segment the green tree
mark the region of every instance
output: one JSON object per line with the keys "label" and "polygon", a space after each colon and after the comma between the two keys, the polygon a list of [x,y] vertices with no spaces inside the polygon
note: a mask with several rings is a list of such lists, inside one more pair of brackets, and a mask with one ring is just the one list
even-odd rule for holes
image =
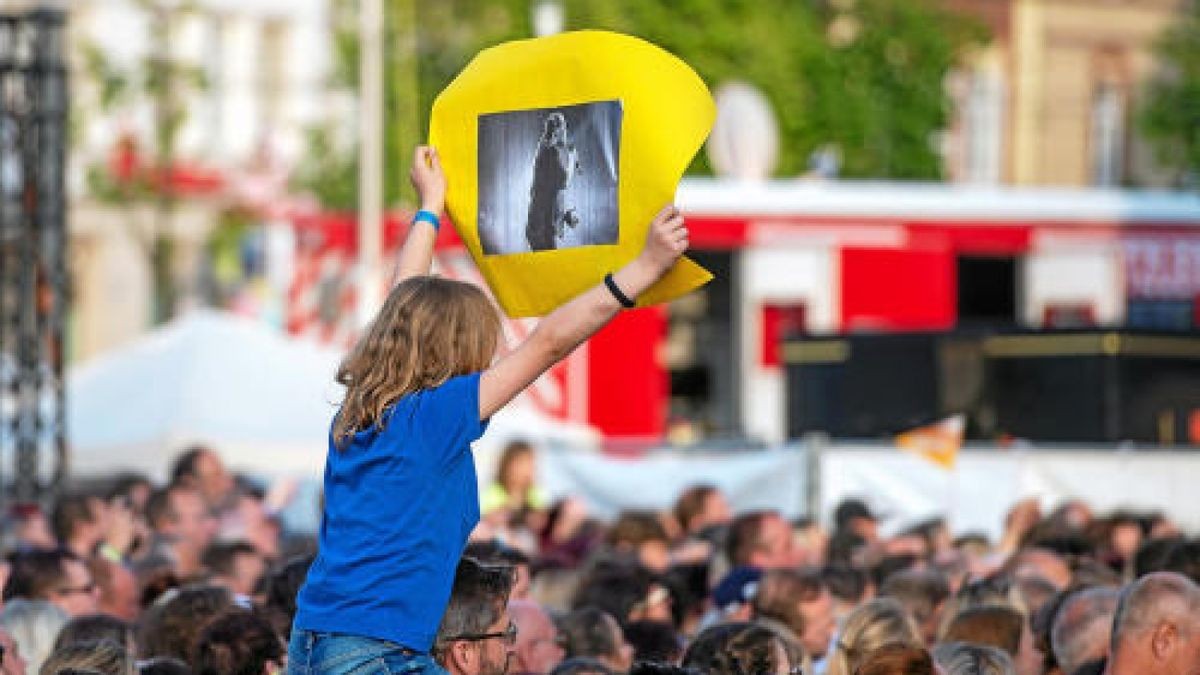
{"label": "green tree", "polygon": [[[941,159],[932,139],[949,124],[950,102],[944,88],[945,78],[967,46],[985,37],[978,23],[945,10],[932,0],[843,0],[828,3],[787,0],[679,0],[671,2],[643,2],[639,0],[566,0],[567,16],[572,28],[593,27],[611,29],[643,37],[675,53],[692,66],[711,87],[732,78],[747,81],[761,89],[773,105],[780,124],[781,148],[778,174],[802,174],[813,150],[833,144],[842,156],[843,176],[931,180],[941,177]],[[701,160],[692,172],[706,171]]]}
{"label": "green tree", "polygon": [[1142,129],[1155,148],[1160,162],[1177,172],[1181,179],[1194,179],[1200,172],[1200,4],[1190,3],[1185,16],[1164,34],[1156,45],[1156,54],[1162,65],[1161,73],[1148,84],[1140,120]]}

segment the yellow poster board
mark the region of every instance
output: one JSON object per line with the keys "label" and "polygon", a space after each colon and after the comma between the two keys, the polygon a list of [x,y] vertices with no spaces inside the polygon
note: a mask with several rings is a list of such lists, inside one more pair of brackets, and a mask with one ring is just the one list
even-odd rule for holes
{"label": "yellow poster board", "polygon": [[[448,180],[447,207],[459,233],[504,311],[511,317],[542,316],[601,281],[606,273],[614,272],[641,253],[651,220],[662,207],[672,202],[679,179],[710,132],[716,114],[711,94],[697,74],[678,58],[643,40],[610,32],[582,31],[502,44],[481,52],[438,97],[433,107],[430,134]],[[665,277],[638,298],[639,307],[661,303],[688,293],[711,279],[709,272],[683,257]]]}

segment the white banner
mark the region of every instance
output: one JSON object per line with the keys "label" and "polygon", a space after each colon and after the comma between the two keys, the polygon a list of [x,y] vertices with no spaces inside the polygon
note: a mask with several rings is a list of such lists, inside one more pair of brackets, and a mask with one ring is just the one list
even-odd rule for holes
{"label": "white banner", "polygon": [[826,524],[840,499],[859,496],[885,516],[881,529],[890,534],[930,517],[946,515],[953,533],[982,532],[994,540],[1000,536],[1006,513],[1018,499],[1039,498],[1045,510],[1073,497],[1083,500],[1100,514],[1120,508],[1163,511],[1188,531],[1200,530],[1200,504],[1195,497],[1195,483],[1200,477],[1200,453],[1108,450],[968,450],[960,452],[956,469],[950,472],[932,463],[890,447],[841,445],[823,449],[820,461],[820,510]]}
{"label": "white banner", "polygon": [[545,489],[554,497],[574,495],[584,498],[592,515],[609,520],[624,509],[670,510],[683,489],[702,483],[715,485],[725,494],[736,512],[762,508],[778,509],[788,517],[800,516],[805,510],[805,453],[799,447],[760,451],[756,450],[712,452],[677,450],[658,450],[638,459],[623,459],[595,453],[564,450],[539,452],[539,476]]}

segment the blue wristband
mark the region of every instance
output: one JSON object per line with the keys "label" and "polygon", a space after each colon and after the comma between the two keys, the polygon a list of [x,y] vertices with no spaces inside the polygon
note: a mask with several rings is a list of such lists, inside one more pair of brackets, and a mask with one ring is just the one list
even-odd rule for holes
{"label": "blue wristband", "polygon": [[429,223],[437,233],[440,229],[440,220],[438,215],[428,210],[418,210],[414,216],[412,221],[414,225],[418,222],[424,221]]}

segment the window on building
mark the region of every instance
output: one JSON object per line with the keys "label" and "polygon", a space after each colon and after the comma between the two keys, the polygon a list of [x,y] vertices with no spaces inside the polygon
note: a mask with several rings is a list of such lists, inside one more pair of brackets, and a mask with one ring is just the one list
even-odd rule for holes
{"label": "window on building", "polygon": [[965,154],[966,180],[973,183],[994,184],[1000,183],[1002,158],[1001,154],[1004,100],[1002,76],[999,71],[983,67],[972,74],[966,101],[965,122],[966,149]]}
{"label": "window on building", "polygon": [[1109,187],[1120,185],[1124,177],[1125,151],[1125,114],[1124,95],[1114,83],[1102,83],[1096,90],[1092,104],[1091,119],[1092,179],[1094,186]]}
{"label": "window on building", "polygon": [[262,79],[260,85],[263,98],[262,109],[265,128],[269,130],[278,128],[282,122],[286,89],[286,65],[288,34],[288,25],[283,19],[269,19],[262,24],[262,64],[259,75]]}

